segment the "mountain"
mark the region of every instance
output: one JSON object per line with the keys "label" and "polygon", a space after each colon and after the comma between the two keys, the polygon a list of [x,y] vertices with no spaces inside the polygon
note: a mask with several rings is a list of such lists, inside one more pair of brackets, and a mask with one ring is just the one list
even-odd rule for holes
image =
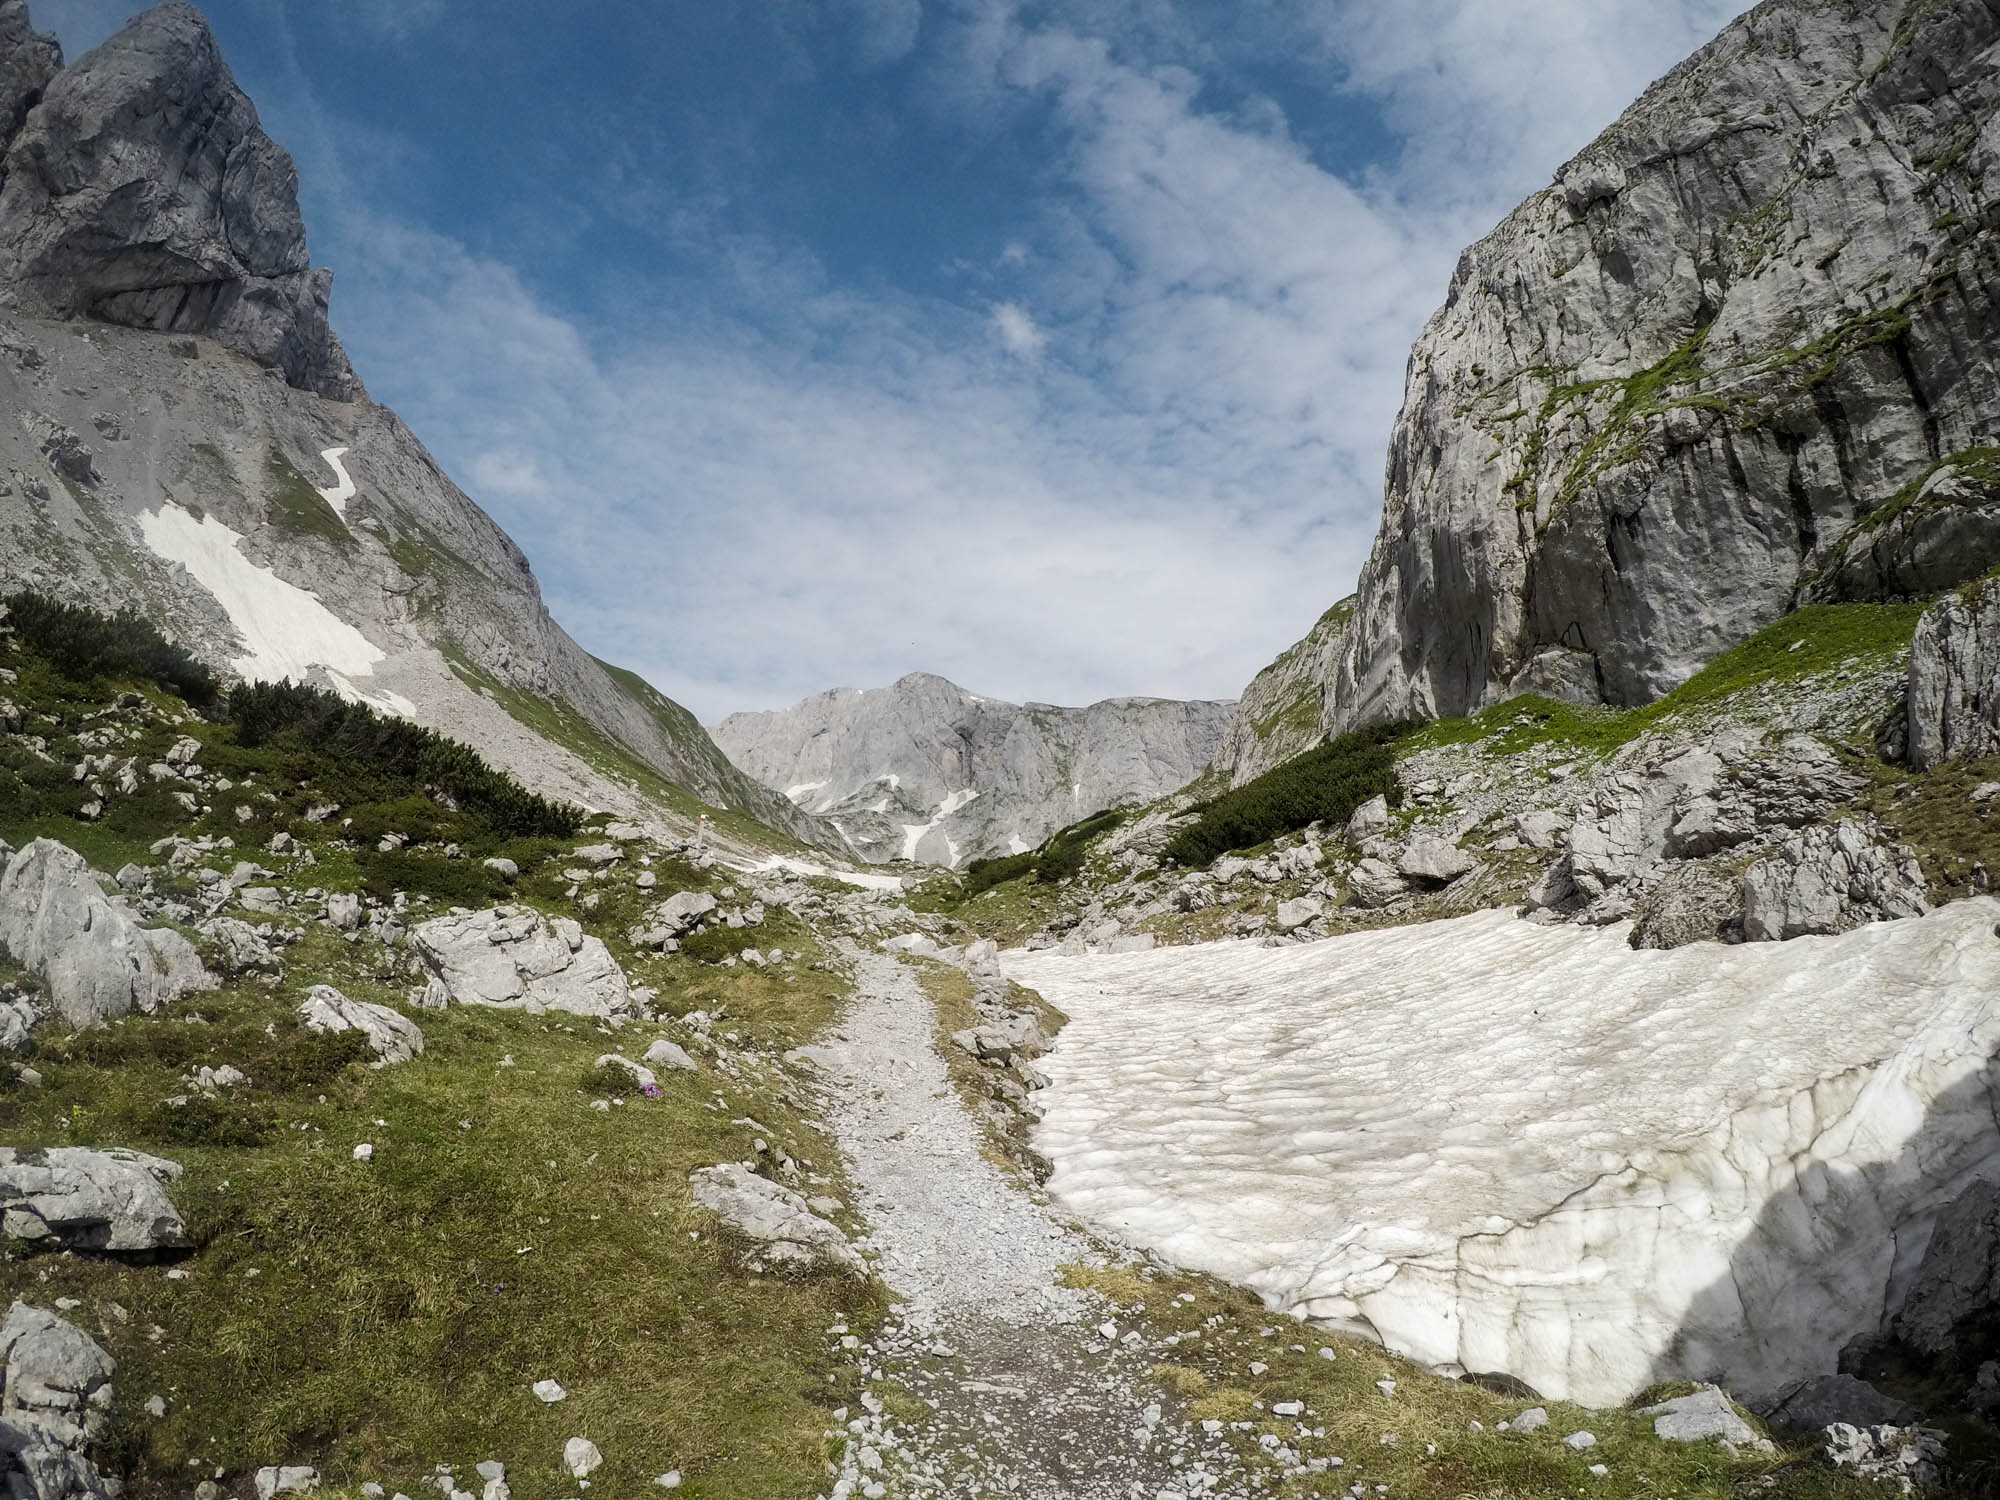
{"label": "mountain", "polygon": [[133,604],[235,678],[311,680],[470,742],[534,789],[627,815],[689,822],[703,804],[738,810],[794,839],[839,850],[836,833],[735,770],[690,715],[636,678],[592,660],[550,617],[522,551],[455,485],[394,413],[370,401],[326,319],[332,277],[309,263],[292,161],[262,130],[199,11],[179,0],[152,8],[67,68],[53,39],[36,35],[20,0],[0,0],[0,402],[15,416],[0,431],[0,590],[27,588],[75,602]]}
{"label": "mountain", "polygon": [[1802,601],[1932,594],[1979,575],[2000,558],[2000,482],[1987,447],[2000,435],[2000,377],[1989,354],[2000,327],[1996,249],[2000,16],[1986,3],[1767,0],[1655,85],[1626,114],[1461,259],[1446,300],[1412,351],[1405,404],[1391,438],[1384,514],[1330,689],[1335,727],[1415,715],[1458,715],[1519,692],[1627,706],[1655,699]]}
{"label": "mountain", "polygon": [[1347,636],[1355,602],[1350,597],[1326,611],[1305,638],[1281,654],[1244,689],[1210,771],[1226,777],[1228,786],[1239,786],[1311,749],[1332,730],[1333,704],[1327,691]]}
{"label": "mountain", "polygon": [[875,862],[898,858],[954,867],[979,856],[1022,852],[1092,812],[1129,801],[1151,801],[1192,781],[1221,745],[1234,704],[1133,698],[1109,700],[1084,708],[1013,704],[971,694],[939,676],[912,673],[885,690],[834,689],[779,711],[734,714],[711,730],[717,743],[739,769],[839,827],[857,851]]}

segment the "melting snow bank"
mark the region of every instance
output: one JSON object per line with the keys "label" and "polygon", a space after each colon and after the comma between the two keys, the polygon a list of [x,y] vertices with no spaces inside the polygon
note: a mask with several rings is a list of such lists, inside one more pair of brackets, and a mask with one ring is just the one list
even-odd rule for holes
{"label": "melting snow bank", "polygon": [[357,487],[347,470],[343,461],[350,449],[346,447],[334,447],[322,451],[321,458],[336,475],[337,483],[333,489],[319,488],[317,492],[335,511],[345,524],[345,503],[356,495]]}
{"label": "melting snow bank", "polygon": [[1834,1372],[1841,1347],[1882,1327],[1916,1269],[1936,1213],[1976,1177],[1999,1179],[2000,902],[1983,899],[1833,938],[1635,953],[1623,928],[1540,927],[1502,911],[1276,949],[1229,943],[1110,956],[1005,953],[1003,967],[1073,1018],[1042,1066],[1052,1079],[1035,1145],[1056,1164],[1050,1190],[1081,1215],[1181,1263],[1254,1288],[1276,1309],[1366,1328],[1395,1350],[1437,1366],[1513,1374],[1549,1396],[1612,1405],[1660,1378],[1716,1378],[1754,1400],[1808,1374]]}
{"label": "melting snow bank", "polygon": [[248,649],[231,663],[242,676],[253,681],[310,680],[314,669],[321,669],[344,695],[396,715],[414,717],[414,704],[387,690],[372,694],[357,687],[351,679],[371,676],[386,654],[358,630],[333,614],[317,597],[254,563],[239,550],[240,535],[211,515],[197,516],[171,503],[137,518],[143,537],[156,554],[180,565],[219,602]]}

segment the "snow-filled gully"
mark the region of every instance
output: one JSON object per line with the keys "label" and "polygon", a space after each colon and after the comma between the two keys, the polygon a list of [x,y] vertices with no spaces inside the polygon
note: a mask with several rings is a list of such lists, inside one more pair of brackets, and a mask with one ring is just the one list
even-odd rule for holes
{"label": "snow-filled gully", "polygon": [[1984,898],[1834,938],[1635,953],[1624,930],[1538,926],[1501,911],[1284,948],[1215,944],[1122,955],[1003,954],[1004,967],[1072,1017],[1050,1057],[1038,1146],[1057,1166],[1050,1190],[1087,1221],[1185,1264],[1257,1289],[1273,1307],[1375,1333],[1394,1349],[1438,1366],[1514,1374],[1549,1396],[1612,1404],[1660,1378],[1720,1378],[1751,1398],[1835,1365],[1840,1349],[1896,1308],[1938,1211],[1976,1177],[2000,1178],[1995,1052],[2000,1050],[2000,903]]}

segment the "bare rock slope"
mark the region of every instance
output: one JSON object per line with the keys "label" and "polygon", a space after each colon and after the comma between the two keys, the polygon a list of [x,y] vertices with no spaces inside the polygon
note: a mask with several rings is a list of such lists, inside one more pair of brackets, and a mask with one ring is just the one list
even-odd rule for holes
{"label": "bare rock slope", "polygon": [[1800,601],[1938,592],[1978,575],[2000,557],[1991,446],[2000,422],[2000,379],[1988,354],[2000,329],[1994,219],[2000,162],[2000,12],[1982,0],[1767,0],[1649,90],[1618,122],[1461,259],[1446,301],[1417,343],[1388,461],[1385,513],[1333,684],[1337,727],[1409,715],[1458,714],[1519,691],[1622,705],[1651,700]]}
{"label": "bare rock slope", "polygon": [[782,711],[735,714],[713,729],[716,741],[740,769],[838,825],[858,853],[877,861],[900,858],[953,866],[979,856],[1024,851],[1083,816],[1127,801],[1151,801],[1191,782],[1218,751],[1234,704],[1115,698],[1084,708],[1019,705],[973,695],[940,677],[913,673],[885,690],[834,689]]}
{"label": "bare rock slope", "polygon": [[0,426],[0,592],[24,587],[93,606],[137,605],[233,678],[311,680],[463,739],[540,791],[636,817],[692,813],[694,801],[739,809],[796,838],[838,849],[838,835],[735,770],[687,712],[639,680],[592,660],[550,617],[522,551],[448,477],[394,413],[369,401],[326,323],[327,273],[310,269],[291,159],[263,133],[199,12],[179,0],[152,8],[66,69],[53,40],[36,35],[19,0],[4,0],[0,27],[0,406],[13,415]]}

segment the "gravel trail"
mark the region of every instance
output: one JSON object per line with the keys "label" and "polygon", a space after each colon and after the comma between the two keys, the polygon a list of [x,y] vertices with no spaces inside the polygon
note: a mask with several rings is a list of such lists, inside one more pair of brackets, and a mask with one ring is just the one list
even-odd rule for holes
{"label": "gravel trail", "polygon": [[831,1500],[906,1495],[957,1497],[1019,1496],[1034,1500],[1178,1500],[1245,1495],[1266,1487],[1244,1475],[1223,1437],[1184,1420],[1175,1401],[1147,1373],[1155,1357],[1110,1320],[1102,1298],[1058,1284],[1060,1266],[1103,1259],[1091,1242],[982,1155],[979,1130],[962,1105],[932,1044],[933,1008],[912,972],[892,957],[853,950],[857,996],[843,1023],[826,1041],[806,1051],[831,1082],[830,1120],[873,1231],[857,1245],[878,1255],[878,1272],[902,1301],[881,1335],[857,1350],[866,1374],[879,1379],[887,1370],[930,1411],[913,1422],[898,1421],[872,1393],[848,1418],[846,1454],[828,1491]]}

